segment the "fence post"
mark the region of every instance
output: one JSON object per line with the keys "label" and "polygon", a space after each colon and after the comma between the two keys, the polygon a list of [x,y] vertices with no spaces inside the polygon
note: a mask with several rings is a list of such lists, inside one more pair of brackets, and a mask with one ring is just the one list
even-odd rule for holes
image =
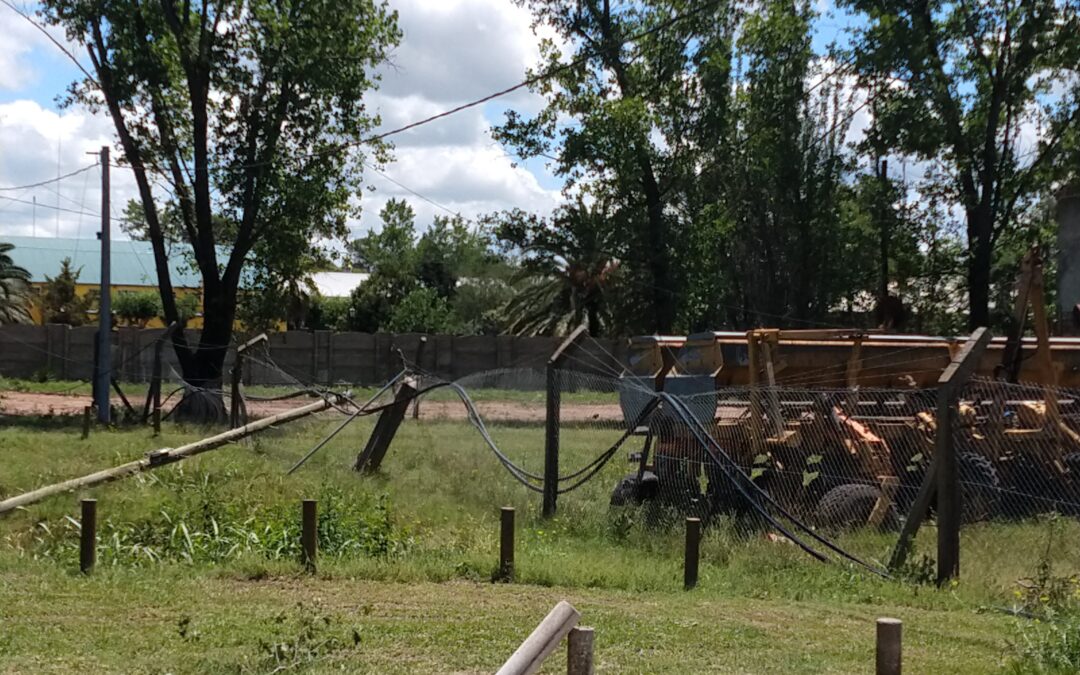
{"label": "fence post", "polygon": [[96,499],[82,499],[81,504],[80,537],[80,572],[88,575],[92,570],[96,561]]}
{"label": "fence post", "polygon": [[554,516],[557,509],[559,466],[559,438],[561,407],[561,385],[560,370],[562,360],[573,345],[586,331],[585,326],[579,326],[562,342],[549,359],[546,368],[546,407],[544,475],[542,516],[546,518]]}
{"label": "fence post", "polygon": [[515,533],[515,509],[511,507],[501,507],[500,545],[500,558],[498,575],[499,581],[510,582],[514,581]]}
{"label": "fence post", "polygon": [[237,347],[231,375],[230,422],[230,428],[237,428],[242,425],[241,414],[242,397],[240,391],[243,376],[244,354],[248,350],[261,342],[269,342],[266,333],[261,333],[243,344]]}
{"label": "fence post", "polygon": [[593,649],[594,643],[594,630],[590,627],[575,627],[568,633],[568,650],[567,675],[594,675]]}
{"label": "fence post", "polygon": [[934,456],[907,517],[889,562],[889,569],[894,570],[903,565],[913,540],[925,517],[932,500],[937,496],[938,517],[938,571],[937,580],[939,584],[959,573],[959,535],[961,500],[953,435],[953,413],[957,397],[974,372],[980,359],[992,336],[984,326],[975,330],[938,379],[937,415],[935,421],[935,447]]}
{"label": "fence post", "polygon": [[92,406],[87,406],[83,408],[82,431],[82,440],[88,439],[90,431],[92,414]]}
{"label": "fence post", "polygon": [[684,589],[689,590],[696,587],[698,580],[699,557],[701,525],[700,518],[686,518],[685,548],[684,559]]}
{"label": "fence post", "polygon": [[[425,334],[419,337],[419,343],[416,351],[414,364],[419,369],[423,369],[423,364],[428,338]],[[420,418],[420,397],[416,397],[413,402],[412,416],[415,421]]]}
{"label": "fence post", "polygon": [[879,618],[876,623],[876,675],[901,675],[902,665],[902,623],[899,619],[891,618]]}
{"label": "fence post", "polygon": [[317,500],[304,499],[302,503],[302,523],[301,540],[303,552],[303,562],[306,569],[309,573],[314,573],[316,569],[317,550],[318,540],[317,534],[318,530],[317,521]]}

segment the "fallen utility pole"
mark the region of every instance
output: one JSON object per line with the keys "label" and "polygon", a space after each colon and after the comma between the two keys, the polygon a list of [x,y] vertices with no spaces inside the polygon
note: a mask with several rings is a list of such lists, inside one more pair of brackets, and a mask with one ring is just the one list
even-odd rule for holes
{"label": "fallen utility pole", "polygon": [[54,484],[0,501],[0,514],[35,503],[49,497],[71,491],[101,484],[153,469],[182,460],[236,441],[275,425],[297,420],[328,409],[333,403],[327,399],[321,399],[316,402],[253,422],[238,428],[176,448],[167,448],[149,452],[144,458],[81,477]]}

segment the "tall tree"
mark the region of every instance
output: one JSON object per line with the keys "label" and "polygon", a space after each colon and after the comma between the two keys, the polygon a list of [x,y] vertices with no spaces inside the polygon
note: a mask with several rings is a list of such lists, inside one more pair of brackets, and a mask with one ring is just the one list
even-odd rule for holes
{"label": "tall tree", "polygon": [[566,193],[602,199],[614,207],[623,225],[622,250],[611,252],[623,259],[628,279],[633,278],[648,312],[642,312],[643,329],[669,333],[674,327],[681,298],[681,267],[674,261],[685,234],[677,209],[676,188],[691,169],[695,151],[690,122],[700,109],[690,103],[703,80],[694,71],[712,55],[713,37],[728,26],[727,3],[684,0],[650,0],[643,2],[613,2],[609,0],[518,0],[532,10],[537,24],[553,29],[569,46],[567,55],[552,41],[543,42],[544,67],[555,75],[538,81],[534,89],[548,100],[545,110],[530,120],[511,112],[495,136],[525,158],[555,153],[555,171],[567,179]]}
{"label": "tall tree", "polygon": [[560,209],[550,222],[517,210],[494,217],[496,237],[518,258],[520,270],[513,280],[519,287],[504,309],[508,329],[513,333],[529,335],[565,333],[580,325],[586,325],[591,335],[601,336],[611,329],[613,317],[612,287],[616,282],[620,264],[611,255],[619,229],[614,223],[609,210],[602,204],[587,205],[580,201]]}
{"label": "tall tree", "polygon": [[[966,224],[969,327],[989,324],[995,245],[1006,231],[1017,226],[1021,212],[1033,206],[1041,190],[1053,181],[1056,172],[1068,169],[1062,155],[1063,140],[1077,133],[1080,117],[1080,7],[1076,2],[1056,0],[1005,0],[945,2],[938,0],[844,0],[843,4],[863,15],[865,21],[854,33],[853,53],[866,87],[874,93],[879,118],[874,128],[884,146],[947,166],[956,202],[963,208]],[[884,78],[889,86],[875,87]]]}
{"label": "tall tree", "polygon": [[25,269],[15,264],[10,254],[14,247],[11,243],[0,242],[0,324],[17,323],[26,323],[30,322],[29,305],[29,291],[30,273]]}
{"label": "tall tree", "polygon": [[[355,145],[378,123],[363,104],[364,94],[377,85],[373,71],[399,39],[395,13],[376,0],[224,0],[217,2],[110,0],[46,0],[44,16],[85,47],[96,75],[72,86],[71,100],[109,111],[126,161],[134,172],[155,264],[166,321],[179,320],[165,244],[170,229],[154,197],[166,190],[173,196],[182,234],[202,278],[205,323],[198,344],[189,345],[182,330],[172,335],[185,380],[202,389],[219,390],[224,359],[232,334],[241,277],[248,259],[302,255],[318,237],[344,236],[346,218],[361,175],[361,155]],[[385,159],[385,147],[377,143],[370,146],[377,159]]]}

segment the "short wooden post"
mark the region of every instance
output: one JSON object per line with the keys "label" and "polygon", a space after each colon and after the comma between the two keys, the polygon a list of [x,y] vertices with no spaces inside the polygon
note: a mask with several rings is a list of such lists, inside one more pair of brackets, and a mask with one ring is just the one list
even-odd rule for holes
{"label": "short wooden post", "polygon": [[303,563],[308,572],[314,573],[316,569],[317,548],[318,540],[317,533],[318,529],[317,520],[317,500],[305,499],[302,503],[302,525],[301,540],[303,552]]}
{"label": "short wooden post", "polygon": [[84,574],[90,574],[96,562],[96,507],[97,501],[93,499],[82,499],[81,504],[80,537],[80,571]]}
{"label": "short wooden post", "polygon": [[701,522],[699,518],[686,518],[686,525],[684,569],[684,587],[687,591],[697,586],[698,579],[700,536],[700,530]]}
{"label": "short wooden post", "polygon": [[500,581],[512,582],[514,578],[515,530],[515,509],[511,507],[501,507],[500,556],[498,577]]}
{"label": "short wooden post", "polygon": [[902,623],[899,619],[891,618],[878,618],[876,626],[876,675],[901,675],[902,655]]}
{"label": "short wooden post", "polygon": [[92,417],[92,406],[86,406],[83,411],[82,428],[82,434],[81,438],[84,440],[89,437]]}
{"label": "short wooden post", "polygon": [[574,627],[568,635],[568,656],[567,671],[568,675],[594,675],[595,670],[593,659],[594,631],[592,627]]}

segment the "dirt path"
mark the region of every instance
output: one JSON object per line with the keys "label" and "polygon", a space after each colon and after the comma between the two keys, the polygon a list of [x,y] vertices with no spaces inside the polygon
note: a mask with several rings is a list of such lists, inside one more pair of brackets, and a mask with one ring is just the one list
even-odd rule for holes
{"label": "dirt path", "polygon": [[[71,395],[2,391],[0,395],[0,414],[26,416],[58,415],[63,416],[81,415],[84,408],[92,403],[91,397],[83,395]],[[545,405],[503,401],[482,401],[475,404],[484,421],[542,422],[546,415]],[[617,404],[564,404],[561,410],[561,419],[570,422],[622,422],[622,412]],[[430,420],[467,420],[467,414],[463,405],[457,401],[422,401],[420,407],[420,418]],[[248,402],[249,412],[253,417],[261,417],[291,409],[304,404],[302,399],[267,402]],[[141,405],[141,401],[133,401],[133,405]]]}

